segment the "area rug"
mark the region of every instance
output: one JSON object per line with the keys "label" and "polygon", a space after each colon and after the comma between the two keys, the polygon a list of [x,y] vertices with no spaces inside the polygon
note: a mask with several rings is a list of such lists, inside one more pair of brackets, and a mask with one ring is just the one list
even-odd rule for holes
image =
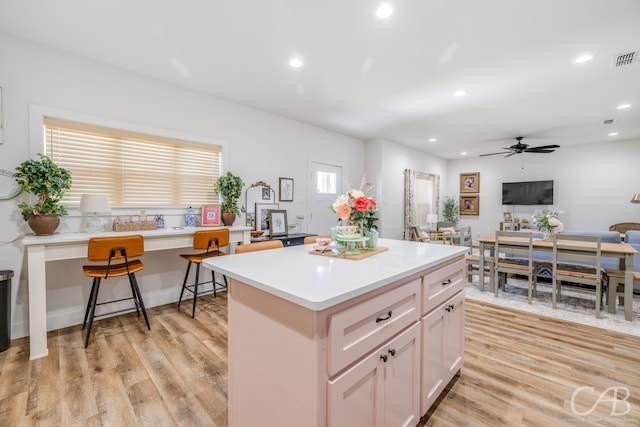
{"label": "area rug", "polygon": [[591,326],[636,336],[640,336],[640,301],[634,298],[633,321],[625,321],[623,307],[617,307],[615,314],[608,313],[604,302],[601,312],[601,318],[595,318],[595,292],[563,286],[561,298],[557,304],[557,308],[553,309],[551,305],[551,283],[539,282],[537,286],[537,294],[533,299],[532,304],[528,304],[527,299],[528,290],[527,281],[517,278],[508,278],[506,290],[500,289],[497,299],[488,289],[488,283],[485,287],[485,291],[480,292],[477,276],[474,276],[475,281],[466,285],[466,298],[504,307]]}

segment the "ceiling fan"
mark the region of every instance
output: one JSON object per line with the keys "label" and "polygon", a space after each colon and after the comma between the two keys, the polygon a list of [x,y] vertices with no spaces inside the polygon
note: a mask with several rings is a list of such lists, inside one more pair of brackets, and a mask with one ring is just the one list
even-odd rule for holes
{"label": "ceiling fan", "polygon": [[550,153],[554,152],[556,148],[560,148],[560,145],[547,145],[543,146],[531,147],[528,144],[522,143],[523,136],[515,137],[517,143],[509,147],[503,147],[504,150],[510,150],[508,151],[499,152],[493,153],[482,154],[479,156],[487,156],[501,154],[506,154],[505,158],[511,156],[515,154],[526,153]]}

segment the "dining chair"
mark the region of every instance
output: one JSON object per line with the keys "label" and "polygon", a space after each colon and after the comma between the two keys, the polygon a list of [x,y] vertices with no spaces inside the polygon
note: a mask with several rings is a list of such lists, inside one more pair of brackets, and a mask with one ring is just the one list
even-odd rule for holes
{"label": "dining chair", "polygon": [[284,247],[282,240],[268,240],[264,241],[246,244],[239,245],[236,247],[235,254],[239,254],[257,251],[273,249],[282,248]]}
{"label": "dining chair", "polygon": [[604,272],[601,266],[601,237],[597,235],[576,235],[557,233],[553,237],[552,306],[555,310],[557,302],[561,295],[561,289],[563,282],[574,283],[595,287],[596,318],[600,318],[601,303],[603,294]]}
{"label": "dining chair", "polygon": [[[84,318],[82,330],[88,324],[85,340],[85,348],[88,347],[89,340],[94,318],[106,316],[112,314],[128,311],[135,309],[138,315],[142,311],[148,330],[150,330],[150,325],[142,297],[140,292],[135,273],[143,270],[144,265],[138,258],[144,254],[144,241],[142,235],[129,235],[125,236],[105,237],[94,237],[89,239],[87,261],[103,263],[98,265],[92,264],[83,266],[83,271],[86,276],[93,278],[92,286]],[[102,302],[98,302],[101,280],[120,276],[128,276],[132,297],[116,299]],[[117,309],[113,311],[96,314],[96,307],[109,304],[123,302],[124,301],[133,300],[133,307]]]}
{"label": "dining chair", "polygon": [[[198,295],[204,295],[213,293],[215,298],[218,291],[223,291],[227,289],[227,279],[225,275],[222,275],[224,281],[216,281],[215,271],[211,270],[212,277],[211,281],[206,281],[200,282],[200,268],[203,261],[208,258],[228,255],[221,250],[229,245],[229,228],[220,228],[222,229],[196,231],[194,234],[192,248],[203,252],[188,254],[181,254],[180,256],[188,261],[188,264],[183,283],[178,303],[178,307],[180,306],[185,290],[193,294],[192,317],[194,319],[197,300]],[[188,284],[188,278],[192,264],[196,265],[195,277],[192,284]],[[199,286],[211,284],[213,288],[202,291],[199,291]]]}
{"label": "dining chair", "polygon": [[503,292],[506,288],[508,274],[513,274],[526,275],[528,280],[528,303],[531,304],[536,285],[533,255],[533,238],[532,233],[524,233],[516,231],[496,231],[495,236],[494,257],[495,261],[494,274],[494,289],[495,295],[497,298],[500,281],[500,276],[502,275]]}
{"label": "dining chair", "polygon": [[[469,283],[472,283],[472,277],[475,273],[480,276],[479,263],[479,255],[468,254],[465,258],[467,269],[467,279]],[[489,278],[489,289],[494,289],[494,258],[489,256],[484,256],[484,268]],[[484,292],[484,283],[479,283],[479,290]]]}

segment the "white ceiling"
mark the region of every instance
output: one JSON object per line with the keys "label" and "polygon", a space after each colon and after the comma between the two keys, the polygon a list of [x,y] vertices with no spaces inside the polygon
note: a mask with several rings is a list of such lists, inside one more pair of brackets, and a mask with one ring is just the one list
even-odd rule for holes
{"label": "white ceiling", "polygon": [[[470,156],[500,151],[521,136],[532,146],[554,144],[562,145],[640,139],[640,63],[613,70],[611,63],[613,55],[640,50],[640,0],[390,0],[395,13],[385,21],[374,17],[378,1],[368,0],[181,0],[120,0],[98,1],[76,0],[1,0],[0,5],[0,30],[143,74],[362,139],[385,138],[450,159],[459,158],[462,150]],[[584,52],[595,53],[594,60],[578,66],[571,61]],[[287,63],[294,54],[303,59],[304,67],[294,70]],[[462,87],[469,95],[457,99],[451,94]],[[613,125],[600,125],[604,119],[617,119]],[[615,109],[623,103],[633,104],[628,110]],[[615,138],[606,135],[614,130],[621,134]]]}

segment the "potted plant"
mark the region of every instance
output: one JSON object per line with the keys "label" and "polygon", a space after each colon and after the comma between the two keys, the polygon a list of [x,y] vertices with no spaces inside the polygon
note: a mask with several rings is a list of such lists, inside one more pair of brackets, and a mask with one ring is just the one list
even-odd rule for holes
{"label": "potted plant", "polygon": [[21,209],[22,218],[27,222],[36,235],[53,235],[60,222],[60,216],[68,215],[66,209],[60,202],[66,190],[70,188],[72,183],[71,173],[67,170],[58,166],[47,156],[40,154],[40,160],[26,160],[15,169],[14,177],[17,183],[21,185],[24,191],[37,195],[37,202],[30,204],[24,201],[17,206]]}
{"label": "potted plant", "polygon": [[230,172],[226,172],[228,173],[218,178],[214,185],[215,192],[222,197],[221,209],[222,213],[222,221],[225,226],[231,226],[235,220],[236,216],[240,213],[240,209],[238,207],[238,200],[241,196],[244,183],[240,177],[234,175]]}
{"label": "potted plant", "polygon": [[445,220],[451,222],[454,226],[457,224],[459,212],[459,208],[457,200],[454,197],[450,196],[445,198],[443,202],[443,216]]}

